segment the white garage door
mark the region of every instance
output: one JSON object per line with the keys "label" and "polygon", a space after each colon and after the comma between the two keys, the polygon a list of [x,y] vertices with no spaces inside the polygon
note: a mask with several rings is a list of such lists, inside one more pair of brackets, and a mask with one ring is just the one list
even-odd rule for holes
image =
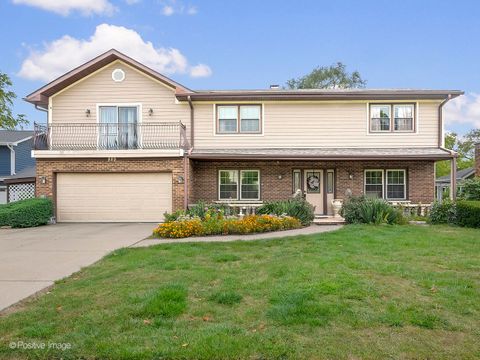
{"label": "white garage door", "polygon": [[172,204],[172,177],[171,173],[83,173],[58,173],[57,178],[56,195],[57,221],[62,222],[158,222],[163,220],[163,215],[165,211],[171,212]]}

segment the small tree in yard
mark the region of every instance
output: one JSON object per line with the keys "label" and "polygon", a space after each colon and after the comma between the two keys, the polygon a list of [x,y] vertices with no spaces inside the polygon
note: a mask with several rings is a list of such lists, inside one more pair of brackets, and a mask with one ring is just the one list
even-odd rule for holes
{"label": "small tree in yard", "polygon": [[18,126],[23,127],[21,126],[29,124],[27,119],[26,119],[24,114],[19,114],[15,117],[12,112],[13,102],[17,95],[9,88],[13,85],[7,74],[0,73],[0,129],[13,129]]}
{"label": "small tree in yard", "polygon": [[346,72],[346,65],[338,61],[336,64],[328,66],[317,67],[310,73],[304,76],[294,79],[288,80],[286,84],[289,89],[334,89],[338,88],[340,89],[355,88],[364,88],[366,84],[366,80],[363,80],[358,70],[351,73]]}

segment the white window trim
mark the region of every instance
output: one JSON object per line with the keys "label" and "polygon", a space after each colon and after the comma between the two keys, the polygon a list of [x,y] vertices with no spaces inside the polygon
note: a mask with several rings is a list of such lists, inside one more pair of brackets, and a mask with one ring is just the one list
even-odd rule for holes
{"label": "white window trim", "polygon": [[[398,102],[386,101],[382,101],[366,102],[366,117],[365,115],[366,123],[366,136],[394,136],[407,135],[409,136],[419,134],[420,122],[420,116],[419,103],[420,102],[416,101],[403,100]],[[414,121],[413,125],[414,127],[414,131],[371,131],[370,126],[370,105],[381,105],[383,104],[388,105],[392,105],[413,104],[415,113],[414,114]],[[393,114],[391,114],[391,122],[393,126],[394,124],[392,118]],[[392,108],[393,111],[393,105]]]}
{"label": "white window trim", "polygon": [[[213,130],[212,135],[218,137],[232,137],[230,136],[239,137],[251,136],[255,137],[260,136],[264,136],[265,128],[265,119],[264,102],[259,103],[234,103],[236,104],[228,103],[212,103],[212,112]],[[240,131],[228,133],[217,133],[217,106],[229,106],[247,105],[245,106],[252,105],[256,105],[261,106],[261,132],[240,132]],[[237,128],[240,122],[237,117]],[[240,114],[237,115],[239,118]]]}
{"label": "white window trim", "polygon": [[[219,169],[218,172],[218,190],[217,188],[218,196],[218,200],[223,201],[233,200],[236,201],[239,199],[239,185],[240,181],[238,177],[238,170],[230,169]],[[229,172],[231,171],[235,171],[237,174],[237,186],[236,197],[234,198],[221,198],[221,190],[220,192],[221,186],[221,173],[224,172]]]}
{"label": "white window trim", "polygon": [[[406,188],[407,182],[407,174],[406,169],[386,169],[385,172],[385,199],[390,201],[401,200],[406,200],[407,198]],[[404,191],[404,197],[402,198],[389,198],[388,195],[388,172],[390,171],[399,171],[403,172],[404,176],[404,181],[403,185]],[[393,184],[396,185],[401,185],[399,184]]]}
{"label": "white window trim", "polygon": [[[244,169],[240,170],[236,169],[219,169],[217,174],[218,182],[218,187],[217,192],[219,201],[227,201],[231,200],[233,201],[258,202],[261,198],[261,171],[258,169]],[[254,171],[258,173],[258,197],[255,199],[249,198],[245,200],[242,196],[242,173],[249,171]],[[236,186],[237,184],[236,198],[221,198],[220,194],[221,194],[220,188],[221,186],[221,172],[223,171],[227,172],[232,171],[236,172],[237,176],[237,181]]]}
{"label": "white window trim", "polygon": [[[142,114],[143,110],[142,107],[142,103],[96,103],[96,122],[97,126],[100,125],[100,107],[117,107],[117,113],[118,111],[118,107],[137,107],[137,123],[138,125],[142,124]],[[138,129],[138,138],[137,140],[140,145],[142,144],[142,139],[141,126]],[[97,136],[97,148],[100,143],[100,131],[98,131]],[[99,127],[96,128],[99,129]]]}
{"label": "white window trim", "polygon": [[[257,201],[261,199],[260,188],[261,188],[260,183],[261,185],[261,177],[260,170],[256,169],[244,169],[239,171],[239,181],[240,185],[239,190],[239,196],[240,200],[251,201]],[[251,198],[245,199],[242,197],[242,185],[243,187],[242,178],[242,174],[245,172],[249,172],[247,171],[253,172],[257,172],[258,176],[258,197],[255,199]]]}
{"label": "white window trim", "polygon": [[365,169],[364,172],[364,193],[365,197],[367,195],[366,188],[367,185],[374,185],[372,184],[367,184],[366,181],[366,176],[367,172],[379,171],[382,175],[382,184],[381,182],[382,188],[382,199],[386,198],[385,197],[385,173],[384,169]]}

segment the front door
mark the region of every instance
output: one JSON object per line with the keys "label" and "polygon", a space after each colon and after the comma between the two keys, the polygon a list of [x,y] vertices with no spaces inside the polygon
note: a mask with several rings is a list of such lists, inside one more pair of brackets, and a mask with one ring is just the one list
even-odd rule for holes
{"label": "front door", "polygon": [[323,170],[319,169],[314,170],[310,169],[311,170],[304,170],[304,185],[306,200],[315,207],[315,214],[324,214],[324,205],[323,182]]}

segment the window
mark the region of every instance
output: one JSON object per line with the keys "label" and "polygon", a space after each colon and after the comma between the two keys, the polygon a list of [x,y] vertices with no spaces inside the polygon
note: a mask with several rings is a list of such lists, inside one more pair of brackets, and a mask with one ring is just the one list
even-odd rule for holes
{"label": "window", "polygon": [[383,198],[383,170],[365,170],[365,195],[369,197]]}
{"label": "window", "polygon": [[404,200],[406,197],[406,181],[405,170],[386,170],[386,198],[390,200]]}
{"label": "window", "polygon": [[261,105],[217,105],[217,133],[222,134],[245,133],[261,133]]}
{"label": "window", "polygon": [[390,200],[406,200],[406,169],[387,169],[385,170],[365,170],[365,195],[370,197],[383,198]]}
{"label": "window", "polygon": [[413,132],[415,128],[415,104],[370,104],[370,132]]}
{"label": "window", "polygon": [[138,140],[137,126],[138,116],[138,106],[98,106],[99,118],[99,130],[98,147],[101,149],[132,149],[137,148]]}
{"label": "window", "polygon": [[238,199],[238,172],[234,170],[220,170],[219,175],[219,199],[221,200],[230,199],[234,200]]}
{"label": "window", "polygon": [[371,131],[390,131],[390,112],[391,108],[390,105],[371,105],[370,111],[371,115],[371,123],[370,127]]}
{"label": "window", "polygon": [[219,200],[260,200],[260,174],[259,170],[219,170]]}
{"label": "window", "polygon": [[394,131],[413,131],[413,122],[414,106],[411,104],[404,104],[400,105],[394,105]]}
{"label": "window", "polygon": [[219,106],[217,112],[218,110],[218,133],[237,133],[238,113],[238,108],[235,106]]}
{"label": "window", "polygon": [[243,200],[259,200],[260,196],[259,191],[259,170],[243,170],[239,173],[241,173],[241,194],[240,198]]}
{"label": "window", "polygon": [[328,192],[329,194],[334,193],[334,173],[332,170],[328,170],[327,173],[327,182],[326,186],[327,190],[327,194]]}
{"label": "window", "polygon": [[291,175],[293,176],[292,183],[293,184],[292,193],[296,194],[295,193],[299,190],[302,190],[301,175],[301,170],[297,169],[295,170],[293,170],[293,174]]}

